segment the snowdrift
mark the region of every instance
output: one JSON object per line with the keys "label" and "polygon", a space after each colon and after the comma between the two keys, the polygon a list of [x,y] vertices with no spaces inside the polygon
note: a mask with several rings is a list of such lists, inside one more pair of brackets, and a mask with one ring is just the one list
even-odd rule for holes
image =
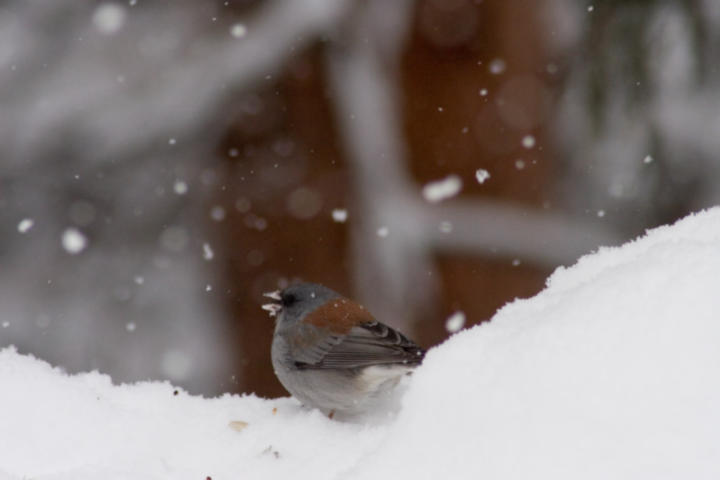
{"label": "snowdrift", "polygon": [[539,296],[506,305],[489,323],[461,332],[429,353],[425,363],[412,378],[398,414],[378,423],[341,423],[300,407],[295,400],[231,396],[209,399],[191,396],[163,382],[113,385],[109,377],[96,373],[69,376],[42,361],[7,348],[0,352],[0,479],[249,479],[375,479],[380,478],[445,479],[607,479],[720,478],[720,209],[716,208],[684,219],[673,226],[655,229],[639,240],[583,257],[571,268],[556,270]]}

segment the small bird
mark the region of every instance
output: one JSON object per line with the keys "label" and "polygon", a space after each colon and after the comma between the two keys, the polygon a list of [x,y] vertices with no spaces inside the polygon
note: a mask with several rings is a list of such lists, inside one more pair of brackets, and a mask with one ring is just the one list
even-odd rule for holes
{"label": "small bird", "polygon": [[378,321],[362,306],[319,284],[299,283],[283,290],[264,294],[277,302],[262,306],[272,316],[277,315],[271,354],[273,366],[278,379],[289,392],[307,406],[318,408],[332,417],[335,413],[354,415],[368,412],[381,402],[382,398],[396,386],[402,377],[408,374],[423,361],[425,351],[398,331]]}

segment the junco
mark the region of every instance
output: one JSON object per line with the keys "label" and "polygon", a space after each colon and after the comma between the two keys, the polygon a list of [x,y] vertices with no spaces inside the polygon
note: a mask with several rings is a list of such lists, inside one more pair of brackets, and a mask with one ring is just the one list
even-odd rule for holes
{"label": "junco", "polygon": [[368,412],[383,394],[395,387],[402,377],[410,372],[422,362],[425,351],[398,331],[377,321],[360,305],[321,285],[309,283],[302,283],[265,295],[277,301],[262,307],[277,316],[272,348],[272,362],[277,377],[287,390],[305,405],[318,408],[332,416],[335,412],[353,415]]}

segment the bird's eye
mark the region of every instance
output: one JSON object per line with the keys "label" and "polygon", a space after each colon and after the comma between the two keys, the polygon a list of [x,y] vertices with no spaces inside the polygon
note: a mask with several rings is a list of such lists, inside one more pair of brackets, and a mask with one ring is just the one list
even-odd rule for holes
{"label": "bird's eye", "polygon": [[284,294],[286,295],[282,295],[282,305],[286,307],[291,305],[297,301],[296,295],[292,294]]}

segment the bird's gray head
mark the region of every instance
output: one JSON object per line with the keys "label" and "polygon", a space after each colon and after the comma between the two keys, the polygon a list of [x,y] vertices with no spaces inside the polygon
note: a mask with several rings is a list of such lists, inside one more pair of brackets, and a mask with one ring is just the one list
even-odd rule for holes
{"label": "bird's gray head", "polygon": [[279,306],[278,323],[289,324],[294,323],[304,318],[309,313],[328,302],[330,299],[342,297],[338,293],[328,288],[318,284],[308,283],[300,283],[286,288],[280,292],[276,298]]}

